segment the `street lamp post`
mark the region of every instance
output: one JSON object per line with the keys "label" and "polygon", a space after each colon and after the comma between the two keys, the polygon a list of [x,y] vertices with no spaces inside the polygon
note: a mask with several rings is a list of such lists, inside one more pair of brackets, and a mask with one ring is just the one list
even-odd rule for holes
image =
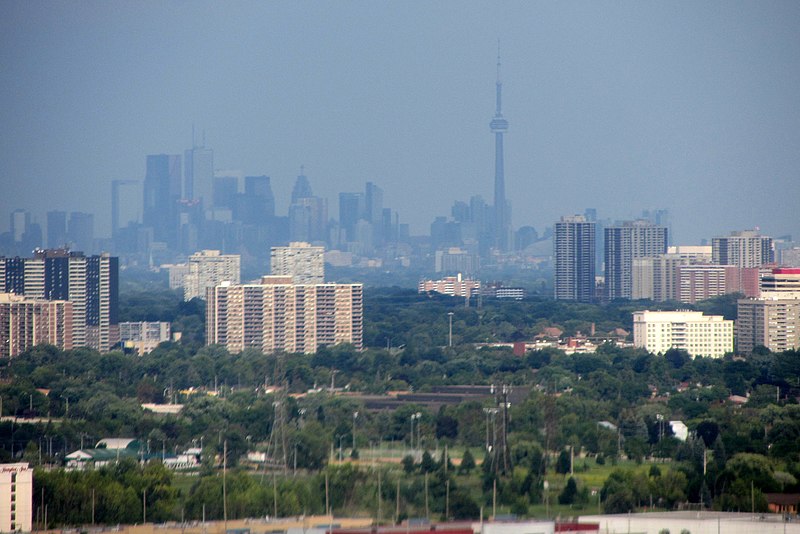
{"label": "street lamp post", "polygon": [[356,420],[360,412],[356,411],[353,414],[353,422],[352,443],[352,448],[354,452],[356,449]]}
{"label": "street lamp post", "polygon": [[[420,420],[422,415],[420,411],[415,413],[411,414],[411,444],[412,452],[419,448],[421,444],[421,437],[420,439],[421,431],[421,422]],[[417,441],[416,448],[414,446],[414,422],[416,419]]]}
{"label": "street lamp post", "polygon": [[418,412],[417,413],[417,448],[421,450],[421,421],[422,413]]}
{"label": "street lamp post", "polygon": [[411,424],[410,433],[410,447],[412,455],[414,454],[414,426],[415,414],[411,414],[410,419],[410,426]]}
{"label": "street lamp post", "polygon": [[452,336],[452,324],[454,312],[448,312],[449,322],[449,347],[451,347],[451,349],[453,345]]}

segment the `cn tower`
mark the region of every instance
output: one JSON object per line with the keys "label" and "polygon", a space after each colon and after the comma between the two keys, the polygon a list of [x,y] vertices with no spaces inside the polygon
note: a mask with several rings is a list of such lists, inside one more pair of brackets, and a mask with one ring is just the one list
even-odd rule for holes
{"label": "cn tower", "polygon": [[503,117],[501,108],[502,100],[502,84],[500,74],[500,56],[498,47],[496,91],[496,112],[490,124],[491,131],[495,134],[495,169],[494,192],[494,212],[493,245],[495,249],[501,252],[509,251],[510,225],[510,207],[506,199],[504,173],[503,141],[504,135],[508,128],[508,121]]}

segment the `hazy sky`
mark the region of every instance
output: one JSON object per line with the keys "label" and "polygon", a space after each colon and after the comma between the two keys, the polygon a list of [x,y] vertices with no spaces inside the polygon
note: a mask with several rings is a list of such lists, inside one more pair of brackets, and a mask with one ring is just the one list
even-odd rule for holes
{"label": "hazy sky", "polygon": [[543,2],[313,1],[263,2],[1,1],[0,14],[0,230],[8,227],[8,212],[18,207],[30,209],[43,224],[45,211],[56,209],[96,212],[96,235],[108,235],[111,179],[143,179],[147,153],[180,153],[190,146],[193,122],[215,153],[215,167],[271,176],[279,214],[285,214],[291,187],[302,163],[316,194],[329,198],[331,216],[338,215],[337,192],[361,190],[368,179],[384,187],[384,203],[396,209],[415,233],[427,232],[434,215],[448,214],[453,201],[481,193],[491,203],[494,141],[487,125],[493,115],[496,44],[501,39],[505,114],[511,125],[506,138],[506,188],[513,205],[513,226],[533,225],[540,230],[562,216],[596,206],[601,217],[628,218],[645,208],[666,207],[671,211],[676,242],[691,243],[733,230],[757,226],[770,235],[800,234],[800,1]]}

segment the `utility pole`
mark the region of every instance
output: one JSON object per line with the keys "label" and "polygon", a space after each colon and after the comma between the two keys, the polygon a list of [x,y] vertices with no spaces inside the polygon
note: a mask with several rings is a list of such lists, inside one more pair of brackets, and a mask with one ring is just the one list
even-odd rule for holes
{"label": "utility pole", "polygon": [[352,443],[352,448],[354,452],[356,449],[356,420],[360,412],[356,411],[353,414],[353,422]]}
{"label": "utility pole", "polygon": [[430,520],[429,519],[430,517],[429,506],[429,493],[428,478],[428,474],[426,471],[425,478],[425,503],[426,519]]}
{"label": "utility pole", "polygon": [[325,505],[326,515],[331,515],[331,511],[329,501],[329,476],[326,470],[325,477]]}
{"label": "utility pole", "polygon": [[377,520],[375,524],[380,525],[382,512],[381,507],[381,499],[381,472],[382,471],[378,470],[378,480],[377,503]]}
{"label": "utility pole", "polygon": [[446,481],[446,502],[445,517],[445,521],[449,521],[449,499],[450,487],[450,483],[449,479],[447,480]]}
{"label": "utility pole", "polygon": [[225,532],[227,533],[227,488],[226,484],[227,466],[227,438],[223,445],[223,515]]}
{"label": "utility pole", "polygon": [[497,496],[496,492],[497,486],[497,480],[498,479],[494,478],[493,483],[493,493],[492,514],[492,519],[493,521],[496,516],[496,510]]}

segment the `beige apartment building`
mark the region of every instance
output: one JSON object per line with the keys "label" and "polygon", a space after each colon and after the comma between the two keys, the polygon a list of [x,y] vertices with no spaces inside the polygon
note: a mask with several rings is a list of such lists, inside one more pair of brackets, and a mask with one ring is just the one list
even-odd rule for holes
{"label": "beige apartment building", "polygon": [[289,276],[264,276],[259,284],[236,284],[224,283],[208,290],[207,297],[207,343],[224,345],[230,352],[238,352],[246,348],[255,348],[265,353],[280,351],[292,353],[314,353],[319,347],[349,343],[360,349],[363,341],[363,284],[295,284]]}
{"label": "beige apartment building", "polygon": [[191,255],[186,264],[179,264],[166,266],[169,270],[170,289],[177,289],[182,287],[184,291],[184,300],[188,301],[194,298],[205,299],[207,290],[223,282],[240,283],[240,255],[223,254],[218,250],[202,250]]}
{"label": "beige apartment building", "polygon": [[446,277],[439,280],[423,280],[418,283],[418,293],[435,292],[450,296],[454,296],[470,298],[472,294],[478,294],[481,288],[481,284],[479,280],[474,280],[467,278],[463,278],[460,273],[456,276]]}
{"label": "beige apartment building", "polygon": [[774,352],[796,349],[800,348],[800,268],[778,268],[762,277],[760,298],[739,299],[737,310],[737,351],[741,353],[749,353],[759,346],[763,346]]}
{"label": "beige apartment building", "polygon": [[691,356],[720,357],[733,350],[734,334],[732,320],[726,320],[721,316],[706,316],[702,312],[690,311],[646,311],[633,312],[634,345],[655,354],[662,354],[672,348],[686,350]]}
{"label": "beige apartment building", "polygon": [[65,350],[73,349],[73,303],[66,301],[51,301],[29,298],[25,296],[8,293],[0,293],[0,358],[11,358],[42,343],[51,344]]}

